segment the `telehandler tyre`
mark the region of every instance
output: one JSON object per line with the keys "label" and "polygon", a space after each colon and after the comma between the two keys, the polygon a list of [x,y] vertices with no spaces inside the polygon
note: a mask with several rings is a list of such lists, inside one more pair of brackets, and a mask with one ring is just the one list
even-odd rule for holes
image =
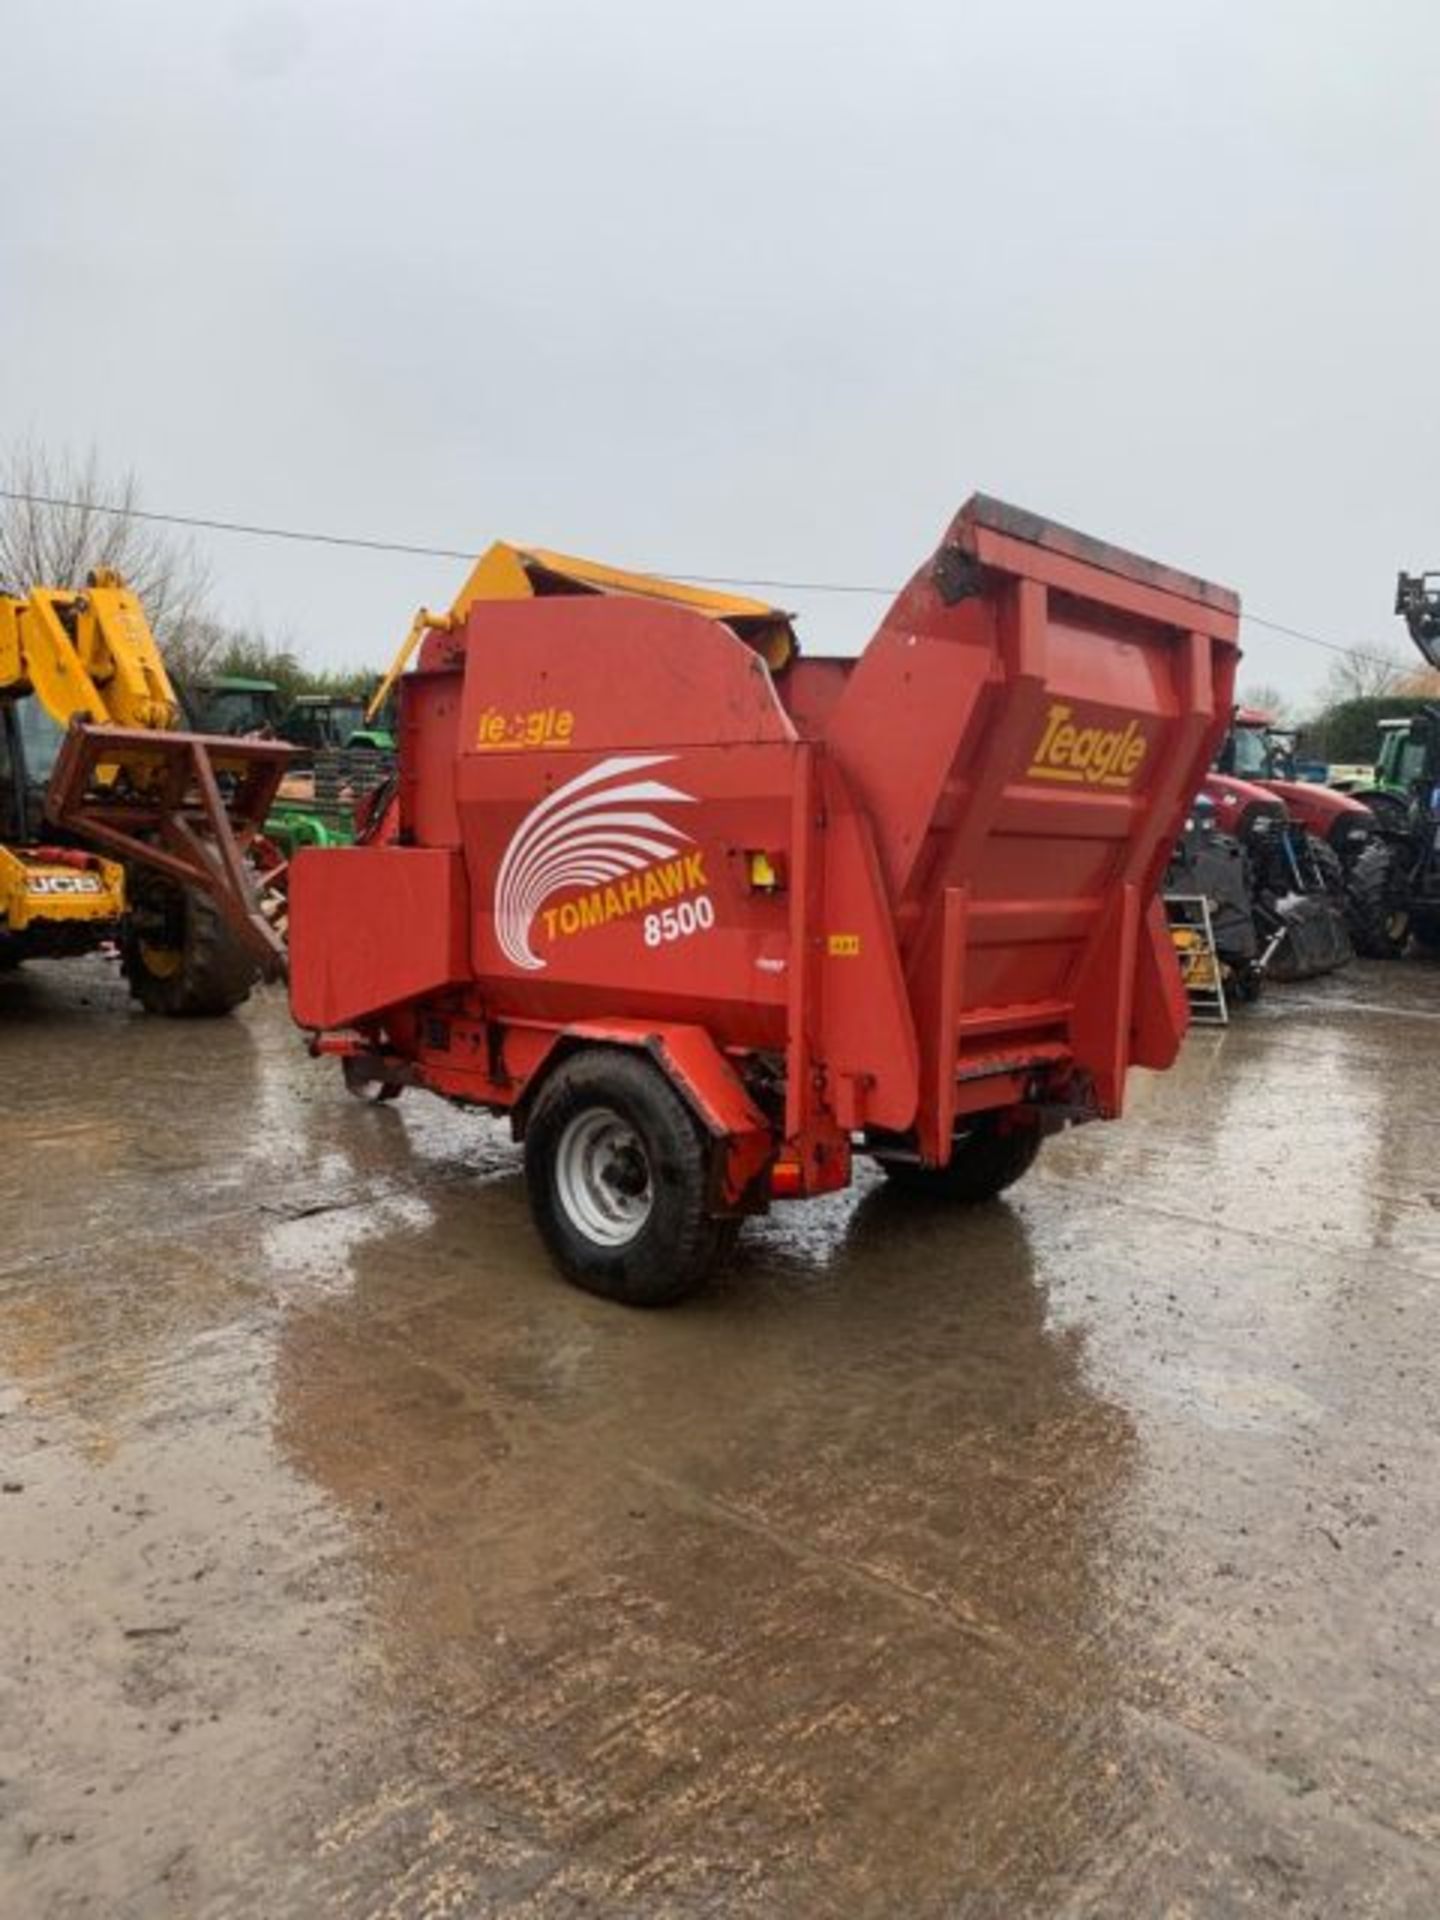
{"label": "telehandler tyre", "polygon": [[224,921],[211,898],[197,891],[149,881],[141,884],[122,931],[121,966],[131,994],[146,1011],[170,1017],[214,1017],[226,1014],[247,1000],[259,973],[255,962]]}
{"label": "telehandler tyre", "polygon": [[614,1302],[640,1307],[670,1306],[695,1292],[736,1238],[738,1222],[713,1216],[707,1209],[707,1151],[698,1123],[660,1070],[647,1060],[614,1048],[595,1048],[573,1055],[554,1070],[541,1089],[525,1132],[525,1168],[530,1208],[540,1235],[565,1276],[579,1287]]}
{"label": "telehandler tyre", "polygon": [[1002,1132],[992,1119],[982,1119],[966,1134],[955,1139],[949,1164],[939,1168],[880,1154],[876,1157],[888,1179],[899,1189],[939,1202],[967,1205],[986,1202],[1017,1182],[1032,1166],[1038,1154],[1042,1138],[1039,1127],[1016,1125]]}
{"label": "telehandler tyre", "polygon": [[1356,951],[1369,958],[1394,959],[1403,955],[1411,932],[1410,913],[1392,899],[1394,855],[1386,841],[1376,839],[1359,854],[1346,877],[1346,910]]}

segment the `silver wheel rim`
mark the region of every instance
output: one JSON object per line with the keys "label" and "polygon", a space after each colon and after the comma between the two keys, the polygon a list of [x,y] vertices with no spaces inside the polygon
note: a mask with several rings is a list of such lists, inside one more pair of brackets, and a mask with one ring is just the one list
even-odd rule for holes
{"label": "silver wheel rim", "polygon": [[649,1159],[639,1133],[617,1113],[609,1108],[588,1108],[571,1119],[562,1132],[555,1156],[555,1180],[558,1200],[572,1226],[600,1247],[617,1248],[631,1243],[643,1230],[652,1210],[654,1198]]}

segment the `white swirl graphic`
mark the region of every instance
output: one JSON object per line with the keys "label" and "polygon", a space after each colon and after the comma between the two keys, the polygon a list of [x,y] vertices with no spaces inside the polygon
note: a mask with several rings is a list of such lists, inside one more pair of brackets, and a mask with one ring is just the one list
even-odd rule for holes
{"label": "white swirl graphic", "polygon": [[505,851],[496,879],[495,918],[497,940],[507,959],[518,968],[535,972],[548,964],[530,945],[531,927],[545,900],[562,889],[603,885],[678,854],[692,837],[647,808],[656,803],[694,805],[696,797],[654,779],[633,779],[633,775],[677,758],[672,754],[610,757],[555,790],[524,817]]}

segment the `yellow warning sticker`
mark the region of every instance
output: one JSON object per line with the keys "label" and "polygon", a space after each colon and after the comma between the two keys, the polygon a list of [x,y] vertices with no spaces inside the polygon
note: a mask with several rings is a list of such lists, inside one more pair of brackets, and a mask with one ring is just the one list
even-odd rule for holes
{"label": "yellow warning sticker", "polygon": [[861,939],[858,933],[831,933],[828,937],[828,957],[858,957],[861,950]]}

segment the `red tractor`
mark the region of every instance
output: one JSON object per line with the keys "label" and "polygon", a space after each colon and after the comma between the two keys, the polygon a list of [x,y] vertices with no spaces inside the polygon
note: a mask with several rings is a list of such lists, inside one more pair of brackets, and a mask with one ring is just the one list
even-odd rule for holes
{"label": "red tractor", "polygon": [[[1368,806],[1315,780],[1300,778],[1296,767],[1294,731],[1278,725],[1273,717],[1260,710],[1238,706],[1230,729],[1215,762],[1217,774],[1231,777],[1227,783],[1248,782],[1281,799],[1291,820],[1332,852],[1340,875],[1347,871],[1375,837],[1375,819]],[[1332,875],[1338,874],[1336,864],[1324,862]]]}
{"label": "red tractor", "polygon": [[[1296,774],[1293,734],[1261,710],[1239,707],[1201,792],[1213,805],[1216,827],[1239,842],[1247,854],[1258,921],[1274,943],[1267,971],[1280,980],[1301,978],[1342,967],[1356,951],[1378,955],[1389,860],[1372,811],[1360,801]],[[1284,938],[1274,940],[1283,923]]]}

